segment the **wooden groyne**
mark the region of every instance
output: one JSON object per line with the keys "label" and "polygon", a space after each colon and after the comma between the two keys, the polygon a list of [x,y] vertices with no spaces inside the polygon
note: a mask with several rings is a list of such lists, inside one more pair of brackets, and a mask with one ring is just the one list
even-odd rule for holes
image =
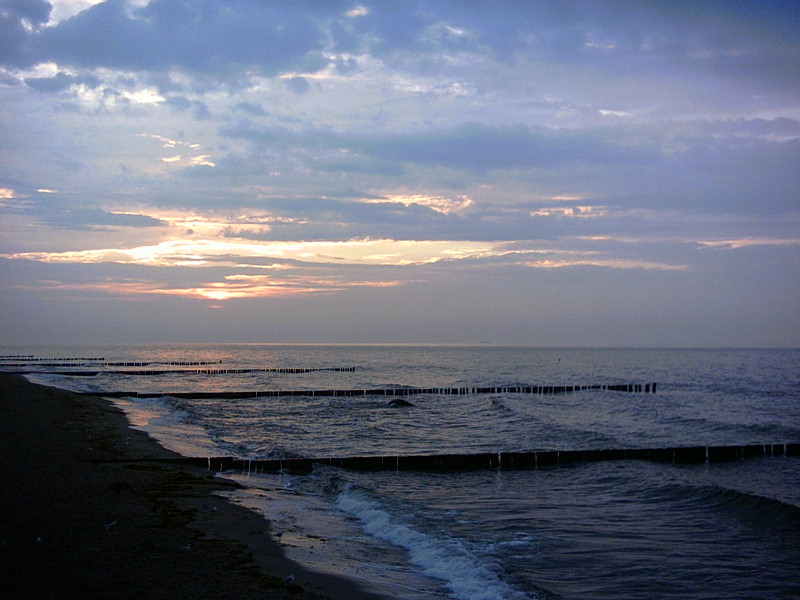
{"label": "wooden groyne", "polygon": [[296,396],[305,397],[343,397],[366,396],[400,397],[422,395],[464,395],[487,394],[518,394],[553,395],[592,390],[601,390],[632,393],[656,393],[657,383],[645,384],[607,384],[556,386],[441,387],[420,388],[408,387],[365,389],[284,390],[240,391],[144,392],[83,392],[84,395],[111,397],[127,397],[150,398],[169,396],[184,399],[201,399],[218,398],[223,399]]}
{"label": "wooden groyne", "polygon": [[[111,362],[100,359],[94,359],[90,358],[82,359],[66,359],[31,359],[23,362],[11,363],[0,360],[0,366],[6,367],[10,366],[17,367],[21,367],[28,366],[32,364],[38,367],[75,367],[84,366],[88,363],[97,364],[107,367],[138,367],[156,365],[195,366],[200,366],[216,364],[221,364],[222,361],[144,361],[122,362]],[[66,362],[46,362],[48,361],[68,361]]]}
{"label": "wooden groyne", "polygon": [[[35,367],[37,369],[70,368],[86,367],[86,362],[61,362],[57,363],[4,363],[0,364],[0,368],[26,368]],[[22,374],[39,373],[58,374],[51,371],[26,370],[17,372]]]}
{"label": "wooden groyne", "polygon": [[[157,369],[135,370],[86,370],[64,371],[24,371],[23,374],[44,374],[79,377],[91,377],[103,374],[142,376],[152,376],[170,374],[205,374],[209,375],[228,374],[267,373],[300,374],[324,371],[343,372],[354,372],[356,367],[331,367],[329,368],[252,368],[230,369]],[[176,363],[162,363],[166,364],[178,364]],[[72,366],[70,365],[56,365],[60,366]]]}
{"label": "wooden groyne", "polygon": [[800,443],[783,443],[779,444],[765,444],[648,448],[599,449],[595,450],[550,450],[526,452],[510,452],[463,454],[306,458],[254,460],[229,457],[204,457],[178,459],[184,462],[205,466],[212,471],[278,472],[285,471],[309,473],[315,465],[322,465],[357,471],[420,471],[443,472],[489,470],[519,470],[549,468],[577,463],[622,460],[643,460],[663,463],[692,464],[724,462],[753,457],[777,456],[788,457],[800,456]]}
{"label": "wooden groyne", "polygon": [[[79,366],[88,363],[97,363],[106,366],[123,366],[128,367],[149,366],[154,364],[184,366],[198,366],[216,364],[221,364],[223,360],[203,361],[138,361],[116,362],[107,361],[102,357],[78,357],[46,358],[20,355],[20,356],[9,355],[0,357],[0,366],[24,366],[30,363],[40,363],[36,366]],[[12,365],[7,362],[11,360],[18,361]]]}
{"label": "wooden groyne", "polygon": [[[47,358],[28,356],[21,356],[8,355],[0,357],[0,361],[13,360],[23,363],[60,362],[101,362],[105,360],[103,357],[69,357]],[[2,365],[5,366],[13,366],[11,365]]]}
{"label": "wooden groyne", "polygon": [[200,366],[216,364],[221,364],[223,360],[215,360],[211,361],[154,361],[124,362],[103,362],[103,366],[130,367],[137,367],[148,366],[156,364],[176,366]]}

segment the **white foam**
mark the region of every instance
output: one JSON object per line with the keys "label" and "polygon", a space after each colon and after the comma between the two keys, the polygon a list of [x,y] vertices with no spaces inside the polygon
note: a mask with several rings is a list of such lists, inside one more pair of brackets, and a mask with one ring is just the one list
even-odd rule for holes
{"label": "white foam", "polygon": [[337,497],[337,507],[360,520],[365,531],[370,535],[406,549],[411,563],[420,568],[425,575],[442,580],[451,593],[452,597],[459,600],[530,600],[529,596],[512,588],[499,578],[497,574],[477,556],[468,550],[460,540],[420,532],[389,513],[376,501],[354,486],[350,485]]}
{"label": "white foam", "polygon": [[32,384],[47,386],[80,393],[87,392],[94,392],[98,390],[95,377],[71,377],[50,373],[28,373],[23,376]]}
{"label": "white foam", "polygon": [[420,574],[408,563],[403,549],[363,533],[360,524],[332,506],[328,494],[318,494],[320,481],[315,475],[294,476],[290,475],[246,472],[236,473],[227,472],[219,476],[238,482],[243,488],[221,495],[266,517],[276,541],[281,545],[286,557],[314,571],[344,576],[357,581],[360,587],[384,597],[400,600],[418,600],[422,598],[443,598],[439,581]]}
{"label": "white foam", "polygon": [[185,411],[177,409],[164,398],[113,398],[114,404],[124,411],[132,427],[146,432],[166,448],[185,456],[209,456],[219,454],[219,446],[200,425],[191,422],[189,414]]}

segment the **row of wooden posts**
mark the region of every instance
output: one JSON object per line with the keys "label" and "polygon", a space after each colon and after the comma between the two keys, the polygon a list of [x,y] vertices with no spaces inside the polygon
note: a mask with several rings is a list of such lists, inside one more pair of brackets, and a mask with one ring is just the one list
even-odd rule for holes
{"label": "row of wooden posts", "polygon": [[[0,366],[5,367],[25,367],[33,365],[39,368],[76,367],[82,367],[91,362],[98,363],[105,367],[137,367],[148,366],[156,364],[175,366],[200,366],[216,364],[221,364],[223,361],[192,361],[126,362],[107,362],[103,360],[87,359],[79,362],[78,359],[48,359],[51,360],[66,360],[71,362],[38,362],[42,359],[34,359],[30,361],[13,363],[9,362],[0,362]],[[113,373],[115,371],[98,371],[96,372],[109,372]]]}
{"label": "row of wooden posts", "polygon": [[56,371],[23,371],[24,375],[34,373],[78,377],[92,377],[104,374],[139,376],[151,376],[173,374],[205,374],[209,375],[259,373],[257,372],[270,373],[297,374],[323,371],[346,372],[355,372],[355,367],[333,367],[329,368],[253,368],[231,369],[158,369],[136,370],[88,370]]}
{"label": "row of wooden posts", "polygon": [[583,462],[592,462],[616,460],[644,460],[657,462],[687,464],[721,462],[753,457],[773,456],[794,457],[800,456],[800,443],[765,444],[648,448],[636,448],[581,450],[552,450],[525,452],[510,452],[463,454],[308,458],[253,460],[229,457],[211,457],[183,458],[177,460],[207,467],[210,471],[276,472],[285,471],[309,473],[315,464],[360,471],[426,471],[443,472],[485,470],[517,470],[553,467]]}
{"label": "row of wooden posts", "polygon": [[[31,356],[15,355],[5,355],[0,357],[0,361],[14,360],[27,363],[32,362],[49,362],[62,361],[79,362],[77,361],[85,362],[90,361],[97,362],[101,362],[105,360],[103,357],[70,357],[44,358]],[[12,365],[2,365],[5,366],[14,366]]]}
{"label": "row of wooden posts", "polygon": [[422,388],[408,387],[365,389],[286,390],[238,391],[149,392],[122,392],[85,392],[84,395],[112,397],[126,397],[153,398],[167,396],[185,399],[202,399],[219,398],[223,399],[296,396],[305,397],[338,397],[371,396],[399,397],[421,395],[464,395],[487,394],[522,394],[551,395],[593,390],[602,390],[632,393],[656,393],[657,383],[646,384],[611,384],[552,386],[449,387],[440,387]]}

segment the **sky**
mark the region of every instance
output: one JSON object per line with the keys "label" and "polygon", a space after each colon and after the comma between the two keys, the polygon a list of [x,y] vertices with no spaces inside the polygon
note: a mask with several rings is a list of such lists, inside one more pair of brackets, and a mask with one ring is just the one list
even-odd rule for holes
{"label": "sky", "polygon": [[130,0],[86,1],[0,0],[0,343],[417,343],[599,346],[800,347],[800,3],[760,1],[403,1]]}

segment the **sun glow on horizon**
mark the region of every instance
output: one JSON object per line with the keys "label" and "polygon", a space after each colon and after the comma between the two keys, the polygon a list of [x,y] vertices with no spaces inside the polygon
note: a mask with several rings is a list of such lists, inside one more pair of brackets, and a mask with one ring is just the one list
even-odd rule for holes
{"label": "sun glow on horizon", "polygon": [[[34,251],[1,254],[0,258],[55,264],[110,264],[162,268],[151,280],[121,279],[76,283],[39,281],[42,289],[80,290],[124,297],[155,295],[191,298],[215,302],[221,308],[226,301],[308,294],[332,294],[355,288],[395,287],[414,281],[426,281],[438,275],[423,269],[446,263],[454,268],[517,268],[550,270],[576,267],[665,271],[688,270],[688,265],[612,256],[605,247],[609,236],[582,236],[581,241],[603,245],[603,249],[570,247],[575,238],[548,240],[423,240],[359,237],[342,240],[273,240],[273,227],[307,225],[307,217],[289,217],[260,209],[217,210],[213,211],[156,208],[145,205],[106,210],[107,214],[147,217],[159,224],[147,230],[155,233],[157,242],[142,243],[138,227],[117,227],[131,236],[127,245],[56,252]],[[470,195],[449,197],[432,194],[396,194],[359,202],[424,207],[447,217],[458,216],[475,205]],[[533,216],[561,219],[604,217],[609,213],[607,206],[584,205],[544,207],[529,213]],[[148,135],[169,149],[194,145],[163,136]],[[733,242],[699,242],[704,247],[741,247]],[[184,162],[189,159],[176,155],[161,158],[165,162]],[[13,189],[2,188],[0,196],[10,198],[18,197]],[[414,275],[399,275],[401,268]],[[644,240],[626,239],[630,245]]]}
{"label": "sun glow on horizon", "polygon": [[491,253],[496,244],[489,242],[455,241],[433,241],[353,239],[346,241],[264,241],[224,241],[209,239],[180,238],[164,241],[157,244],[119,249],[103,249],[57,252],[25,252],[2,255],[6,258],[31,260],[47,263],[114,263],[156,266],[186,266],[223,265],[234,266],[246,258],[266,258],[314,264],[372,264],[385,266],[398,265],[425,264],[456,258],[476,257]]}

